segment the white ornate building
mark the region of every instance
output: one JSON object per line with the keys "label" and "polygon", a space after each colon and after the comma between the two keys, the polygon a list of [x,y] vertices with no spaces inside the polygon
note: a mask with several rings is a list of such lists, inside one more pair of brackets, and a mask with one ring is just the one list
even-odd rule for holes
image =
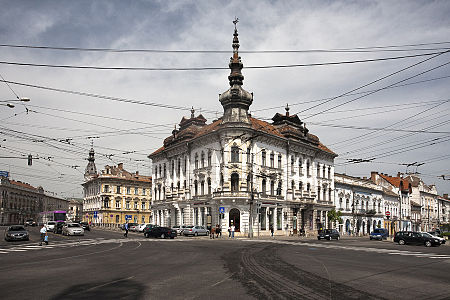
{"label": "white ornate building", "polygon": [[168,226],[184,224],[198,224],[208,226],[220,224],[224,230],[233,223],[239,235],[268,234],[272,225],[276,234],[294,234],[302,228],[306,231],[314,231],[317,227],[327,223],[326,212],[332,209],[334,193],[334,159],[337,155],[322,144],[316,136],[310,134],[297,115],[290,115],[288,106],[285,114],[276,113],[271,124],[252,117],[248,110],[253,101],[253,95],[242,88],[244,78],[241,72],[243,65],[238,53],[239,45],[237,29],[235,28],[233,43],[233,56],[230,60],[229,89],[218,97],[224,109],[224,115],[210,124],[206,124],[206,119],[201,115],[195,116],[193,109],[190,118],[182,118],[178,129],[165,139],[162,147],[149,155],[153,162],[153,195],[152,206],[156,224]]}

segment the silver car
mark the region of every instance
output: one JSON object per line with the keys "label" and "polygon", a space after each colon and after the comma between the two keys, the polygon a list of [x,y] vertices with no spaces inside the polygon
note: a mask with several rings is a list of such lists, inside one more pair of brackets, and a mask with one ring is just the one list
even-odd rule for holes
{"label": "silver car", "polygon": [[185,230],[187,226],[185,225],[176,225],[172,227],[172,230],[175,230],[177,233],[177,235],[182,235],[184,230]]}
{"label": "silver car", "polygon": [[189,235],[193,236],[204,235],[206,236],[209,235],[209,231],[203,226],[195,225],[189,225],[191,226],[186,226],[186,227],[183,231],[183,235],[185,236],[189,236]]}
{"label": "silver car", "polygon": [[62,232],[63,235],[84,235],[84,230],[80,224],[78,223],[68,223],[63,227]]}
{"label": "silver car", "polygon": [[4,237],[6,241],[24,240],[28,241],[29,239],[29,234],[27,230],[25,229],[23,225],[13,225],[6,228]]}

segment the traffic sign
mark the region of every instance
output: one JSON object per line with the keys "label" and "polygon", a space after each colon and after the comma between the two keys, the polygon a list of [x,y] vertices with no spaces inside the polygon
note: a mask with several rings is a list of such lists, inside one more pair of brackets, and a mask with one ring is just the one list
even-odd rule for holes
{"label": "traffic sign", "polygon": [[110,217],[113,217],[115,215],[111,214]]}
{"label": "traffic sign", "polygon": [[225,207],[219,207],[219,213],[220,213],[224,214],[225,212]]}
{"label": "traffic sign", "polygon": [[386,211],[385,213],[386,217],[389,217],[390,215],[390,211]]}
{"label": "traffic sign", "polygon": [[98,211],[94,211],[93,217],[96,218],[98,217]]}

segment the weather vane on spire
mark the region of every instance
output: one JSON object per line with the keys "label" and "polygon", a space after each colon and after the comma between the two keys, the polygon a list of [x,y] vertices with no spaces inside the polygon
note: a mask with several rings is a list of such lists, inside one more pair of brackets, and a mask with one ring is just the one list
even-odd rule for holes
{"label": "weather vane on spire", "polygon": [[239,22],[239,18],[235,17],[235,21],[234,19],[233,23],[235,26],[235,31],[236,29],[237,23]]}

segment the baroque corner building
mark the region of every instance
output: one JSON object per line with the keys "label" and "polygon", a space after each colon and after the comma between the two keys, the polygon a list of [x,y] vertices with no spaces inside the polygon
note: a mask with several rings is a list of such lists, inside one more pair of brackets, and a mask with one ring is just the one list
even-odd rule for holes
{"label": "baroque corner building", "polygon": [[116,166],[105,166],[105,169],[98,173],[94,162],[94,150],[92,147],[89,153],[88,164],[85,170],[85,181],[82,185],[84,189],[83,208],[83,220],[96,224],[105,226],[114,227],[128,221],[136,223],[149,223],[153,222],[151,210],[152,177],[140,175],[138,172],[132,173],[125,170],[121,162]]}
{"label": "baroque corner building", "polygon": [[173,130],[172,135],[165,139],[162,147],[149,155],[153,163],[153,196],[152,207],[155,223],[162,226],[193,225],[214,226],[219,223],[223,230],[234,224],[237,236],[268,235],[272,226],[276,235],[296,234],[302,230],[312,232],[328,224],[327,211],[334,208],[334,159],[337,155],[321,143],[317,137],[311,134],[297,115],[290,115],[288,106],[284,114],[278,113],[272,118],[272,123],[253,118],[248,111],[253,101],[253,94],[243,89],[242,61],[239,55],[239,42],[237,29],[235,28],[232,45],[234,54],[230,59],[229,67],[231,71],[228,77],[230,88],[219,96],[219,100],[224,110],[223,116],[209,124],[201,114],[196,116],[193,109],[189,118],[183,117],[177,129]]}

